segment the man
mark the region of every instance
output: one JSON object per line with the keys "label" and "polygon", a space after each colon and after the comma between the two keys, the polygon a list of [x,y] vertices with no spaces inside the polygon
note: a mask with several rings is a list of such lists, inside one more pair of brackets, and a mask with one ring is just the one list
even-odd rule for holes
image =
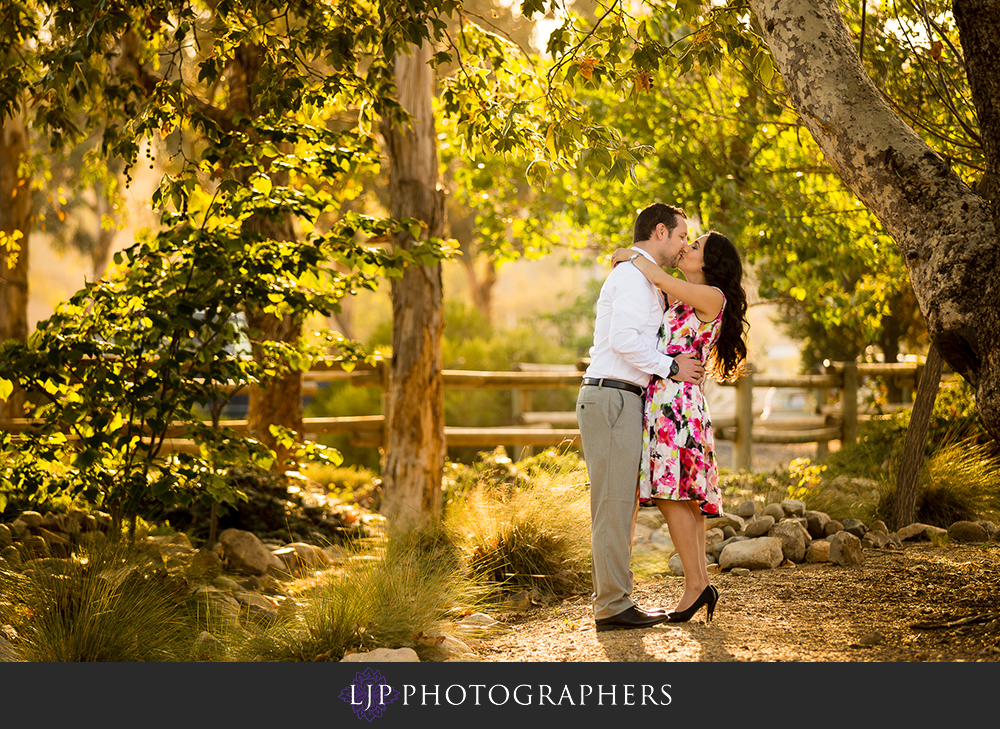
{"label": "man", "polygon": [[[630,262],[615,267],[603,285],[598,301],[591,363],[585,373],[576,408],[585,460],[591,485],[593,605],[596,631],[649,627],[667,619],[663,610],[645,611],[632,601],[633,575],[630,567],[631,547],[638,509],[638,474],[641,457],[645,389],[652,375],[701,385],[705,368],[693,353],[670,357],[656,350],[657,337],[664,310],[663,296]],[[675,267],[686,242],[688,230],[686,215],[680,208],[656,202],[641,211],[636,220],[633,235],[634,256],[643,255],[661,266]]]}

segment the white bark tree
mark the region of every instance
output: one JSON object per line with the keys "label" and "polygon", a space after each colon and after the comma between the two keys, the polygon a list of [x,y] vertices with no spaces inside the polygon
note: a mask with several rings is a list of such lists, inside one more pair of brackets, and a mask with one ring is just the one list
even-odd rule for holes
{"label": "white bark tree", "polygon": [[[976,388],[978,410],[985,428],[1000,443],[1000,260],[997,207],[988,184],[975,191],[893,111],[863,69],[854,43],[835,0],[751,0],[751,5],[789,93],[803,121],[829,161],[866,206],[879,218],[902,252],[928,330],[943,359]],[[1000,94],[997,90],[1000,35],[1000,4],[983,0],[954,0],[954,12],[960,30],[967,71],[979,118],[987,164],[986,181],[995,180],[1000,166]]]}

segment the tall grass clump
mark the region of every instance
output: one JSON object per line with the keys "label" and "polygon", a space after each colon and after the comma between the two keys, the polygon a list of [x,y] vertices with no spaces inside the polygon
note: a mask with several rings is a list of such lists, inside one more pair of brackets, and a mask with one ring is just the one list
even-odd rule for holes
{"label": "tall grass clump", "polygon": [[[1000,512],[1000,459],[990,445],[970,440],[948,445],[936,451],[926,460],[921,471],[917,501],[917,522],[945,528],[958,520],[996,519]],[[888,521],[891,516],[895,500],[895,481],[885,484],[875,510],[875,517]]]}
{"label": "tall grass clump", "polygon": [[17,634],[16,648],[23,660],[49,662],[155,662],[188,660],[197,632],[186,611],[182,585],[168,575],[161,564],[157,565],[128,546],[119,544],[78,551],[68,560],[47,560],[25,575],[4,581],[4,591],[9,606],[3,618]]}
{"label": "tall grass clump", "polygon": [[463,565],[454,546],[440,523],[404,532],[391,532],[354,548],[342,564],[315,577],[297,581],[288,588],[297,605],[274,623],[247,627],[245,638],[237,653],[245,660],[290,661],[341,660],[348,652],[369,651],[381,647],[394,648],[411,647],[424,659],[434,659],[436,643],[428,638],[445,620],[474,611],[480,603],[482,592]]}
{"label": "tall grass clump", "polygon": [[513,591],[535,589],[544,597],[562,597],[589,589],[591,558],[589,490],[585,469],[577,455],[549,451],[518,465],[521,472],[518,479],[484,480],[450,503],[446,516],[446,521],[472,572],[492,585],[495,596],[500,598]]}

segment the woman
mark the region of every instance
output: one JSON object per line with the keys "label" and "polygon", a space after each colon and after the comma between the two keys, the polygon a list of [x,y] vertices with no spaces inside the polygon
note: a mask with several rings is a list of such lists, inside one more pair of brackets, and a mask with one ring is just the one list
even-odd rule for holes
{"label": "woman", "polygon": [[[653,377],[647,390],[639,498],[647,506],[654,502],[663,515],[684,569],[685,589],[675,609],[668,613],[669,622],[689,621],[702,606],[707,606],[707,621],[711,620],[720,593],[710,584],[705,559],[705,515],[720,516],[722,512],[714,439],[707,405],[701,386]],[[658,346],[665,354],[696,352],[706,364],[706,372],[719,381],[736,377],[748,353],[744,339],[747,303],[742,283],[742,263],[735,245],[721,233],[710,231],[683,249],[676,266],[685,279],[674,277],[631,249],[617,249],[612,258],[614,265],[629,260],[668,298],[658,338]]]}

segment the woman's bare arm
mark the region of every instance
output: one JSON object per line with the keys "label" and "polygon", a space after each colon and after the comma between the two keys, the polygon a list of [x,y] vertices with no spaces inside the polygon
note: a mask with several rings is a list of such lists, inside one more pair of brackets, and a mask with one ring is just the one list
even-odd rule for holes
{"label": "woman's bare arm", "polygon": [[[717,288],[703,284],[695,284],[669,274],[644,256],[640,255],[630,262],[654,285],[673,299],[679,300],[692,307],[702,321],[712,321],[717,317],[724,304],[724,296]],[[618,248],[611,257],[614,265],[628,261],[635,252],[631,249]]]}

